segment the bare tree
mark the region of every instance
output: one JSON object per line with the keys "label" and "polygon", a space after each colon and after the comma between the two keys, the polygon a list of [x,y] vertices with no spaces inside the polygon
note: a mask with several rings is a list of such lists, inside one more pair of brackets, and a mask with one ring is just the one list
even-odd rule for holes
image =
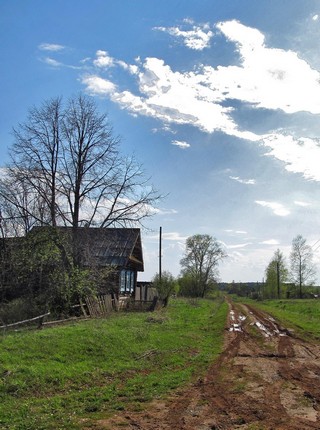
{"label": "bare tree", "polygon": [[[62,101],[61,98],[56,98],[44,102],[40,108],[33,107],[30,111],[26,122],[18,125],[13,131],[15,141],[10,153],[11,157],[10,174],[11,178],[28,189],[31,193],[36,194],[45,202],[49,215],[48,223],[53,226],[57,225],[57,221],[58,205],[57,200],[59,191],[57,185],[57,178],[59,174],[61,151],[61,126],[63,119]],[[37,213],[32,214],[37,220]]]}
{"label": "bare tree", "polygon": [[[15,141],[11,151],[11,163],[8,169],[10,182],[22,190],[27,190],[27,200],[17,199],[10,192],[8,177],[0,185],[0,197],[15,210],[17,216],[24,216],[29,228],[30,223],[41,225],[45,224],[53,226],[62,225],[72,226],[75,230],[81,226],[93,226],[107,227],[112,225],[125,226],[136,224],[142,224],[143,220],[154,213],[153,207],[161,197],[149,183],[140,165],[132,158],[126,158],[120,154],[120,139],[114,136],[106,115],[99,113],[95,104],[89,97],[80,95],[71,99],[64,105],[61,98],[52,99],[45,102],[39,109],[34,107],[30,111],[26,122],[18,125],[13,132]],[[41,202],[41,210],[36,210],[29,202]]]}
{"label": "bare tree", "polygon": [[152,214],[152,206],[160,197],[154,189],[148,185],[140,165],[132,158],[125,158],[119,152],[119,138],[113,136],[113,131],[108,122],[105,114],[99,114],[95,105],[91,100],[82,96],[75,99],[71,99],[65,112],[63,124],[63,135],[64,139],[62,160],[61,191],[66,198],[69,217],[66,221],[75,228],[81,225],[106,227],[112,225],[128,225],[138,223],[148,216]]}
{"label": "bare tree", "polygon": [[311,247],[306,243],[306,239],[301,236],[303,235],[297,235],[292,242],[292,250],[290,256],[291,270],[290,274],[292,280],[298,288],[298,294],[301,299],[302,297],[302,287],[309,285],[313,285],[315,276],[315,269],[314,265],[312,261],[313,255]]}
{"label": "bare tree", "polygon": [[193,295],[204,297],[206,293],[217,280],[218,276],[218,263],[227,256],[221,244],[214,238],[209,235],[202,235],[198,234],[187,238],[185,256],[180,262],[182,269],[182,275],[189,279],[189,280],[193,286]]}
{"label": "bare tree", "polygon": [[30,231],[35,224],[46,224],[50,217],[46,203],[43,198],[39,195],[25,178],[18,179],[19,175],[15,172],[7,170],[6,174],[0,180],[0,197],[1,219],[1,225],[3,236],[19,236],[24,235]]}

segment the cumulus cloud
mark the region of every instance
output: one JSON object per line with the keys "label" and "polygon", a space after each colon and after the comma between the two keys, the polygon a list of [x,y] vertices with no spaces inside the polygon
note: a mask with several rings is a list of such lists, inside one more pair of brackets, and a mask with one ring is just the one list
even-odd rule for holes
{"label": "cumulus cloud", "polygon": [[94,65],[99,68],[108,68],[113,66],[114,65],[114,61],[112,57],[109,56],[107,52],[102,50],[98,50],[96,53],[96,58],[93,62]]}
{"label": "cumulus cloud", "polygon": [[95,75],[87,75],[82,77],[82,83],[86,85],[87,89],[88,92],[93,95],[103,95],[105,96],[111,94],[115,92],[116,87],[111,81],[107,80]]}
{"label": "cumulus cloud", "polygon": [[[189,124],[210,133],[216,130],[221,130],[228,134],[239,135],[241,138],[242,132],[238,130],[236,125],[229,114],[233,108],[223,106],[215,102],[216,96],[213,92],[200,82],[198,76],[192,74],[175,72],[162,60],[155,58],[147,58],[137,74],[139,87],[140,91],[140,95],[136,95],[127,90],[112,93],[112,99],[123,107],[136,114],[154,117],[167,123],[185,124]],[[90,91],[100,95],[105,93],[100,90],[101,84],[94,91],[91,86]],[[88,75],[82,82],[87,86],[88,80]],[[248,133],[248,137],[257,140],[253,134]],[[94,74],[89,82],[98,78]],[[105,78],[100,77],[101,83]]]}
{"label": "cumulus cloud", "polygon": [[[301,174],[308,180],[320,181],[320,170],[317,165],[320,155],[319,143],[316,139],[297,137],[274,130],[261,135],[243,127],[236,121],[234,100],[244,104],[248,110],[267,109],[276,111],[281,110],[287,114],[302,112],[320,114],[320,74],[294,52],[267,46],[264,35],[257,29],[246,26],[235,20],[217,23],[216,28],[229,42],[233,43],[239,56],[237,64],[213,67],[205,64],[184,72],[175,70],[161,59],[149,57],[144,60],[137,58],[134,66],[110,57],[106,51],[98,50],[93,64],[97,70],[92,74],[80,78],[90,94],[108,97],[122,108],[136,116],[147,116],[157,119],[167,126],[172,124],[191,125],[209,134],[218,131],[231,136],[262,144],[267,148],[267,154],[283,162],[287,171]],[[186,20],[184,26],[189,25],[189,29],[180,27],[158,28],[191,44],[195,40],[203,40],[202,49],[214,35],[209,25],[196,25],[191,21]],[[128,88],[121,88],[115,82],[115,75],[106,77],[101,73],[106,73],[111,66],[120,67],[132,76],[138,89],[135,93]],[[254,179],[242,179],[236,176],[230,176],[231,179],[247,185],[255,185]],[[60,64],[51,59],[52,65],[56,66]],[[206,37],[199,36],[203,33]]]}
{"label": "cumulus cloud", "polygon": [[[210,46],[210,41],[213,36],[213,33],[208,24],[194,25],[193,21],[189,20],[185,20],[184,26],[170,27],[155,27],[155,30],[163,31],[175,37],[182,39],[185,46],[191,49],[196,50],[202,50]],[[187,27],[187,30],[182,28]]]}
{"label": "cumulus cloud", "polygon": [[[259,30],[245,26],[236,20],[219,23],[217,26],[227,39],[235,44],[240,56],[240,66],[218,67],[219,74],[225,74],[223,80],[231,97],[251,103],[256,108],[280,109],[288,113],[303,111],[314,113],[320,113],[320,86],[319,82],[320,74],[294,52],[265,46],[265,37]],[[209,72],[213,77],[216,73]]]}
{"label": "cumulus cloud", "polygon": [[320,181],[320,171],[319,167],[320,153],[320,142],[318,139],[302,138],[296,138],[292,136],[275,133],[265,136],[263,140],[264,144],[270,149],[267,155],[272,156],[284,162],[287,171],[297,173],[301,173],[306,179]]}
{"label": "cumulus cloud", "polygon": [[188,143],[184,141],[173,140],[171,143],[173,144],[171,145],[177,146],[182,149],[185,149],[190,147],[191,145]]}
{"label": "cumulus cloud", "polygon": [[290,212],[285,206],[280,203],[276,202],[271,202],[256,200],[255,203],[259,205],[267,208],[272,210],[275,215],[283,217],[287,216],[291,213]]}

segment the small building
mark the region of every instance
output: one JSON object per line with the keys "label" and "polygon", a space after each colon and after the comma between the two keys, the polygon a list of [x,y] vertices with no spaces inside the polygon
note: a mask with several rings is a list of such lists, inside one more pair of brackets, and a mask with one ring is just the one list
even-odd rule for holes
{"label": "small building", "polygon": [[[99,285],[100,292],[103,293],[112,291],[118,295],[135,296],[138,272],[144,272],[144,267],[140,228],[105,228],[81,227],[77,229],[77,247],[79,258],[80,266],[84,268],[89,267],[101,271],[105,269],[109,274],[106,278],[106,285]],[[58,227],[59,233],[68,237],[71,242],[73,235],[72,227]]]}
{"label": "small building", "polygon": [[81,265],[84,267],[89,266],[93,266],[99,269],[110,268],[113,274],[108,278],[111,285],[106,285],[106,290],[112,287],[114,291],[118,290],[118,295],[129,295],[134,297],[137,284],[137,280],[138,272],[144,272],[144,266],[140,229],[136,228],[79,228],[78,231],[80,246]]}
{"label": "small building", "polygon": [[[30,293],[34,296],[45,293],[50,271],[55,270],[61,265],[61,270],[68,270],[74,261],[81,268],[90,268],[90,276],[97,289],[97,294],[112,294],[115,298],[126,297],[136,298],[140,299],[140,290],[137,286],[138,272],[144,272],[143,255],[140,228],[108,228],[80,227],[75,230],[70,227],[45,227],[36,226],[24,237],[2,239],[0,249],[1,262],[3,259],[0,292],[0,299],[11,300]],[[16,269],[23,270],[23,260],[19,263],[19,252],[23,255],[34,255],[36,260],[31,278],[25,279],[19,275]],[[29,276],[27,271],[24,275]],[[12,266],[13,263],[19,266]],[[42,259],[45,254],[46,258]]]}

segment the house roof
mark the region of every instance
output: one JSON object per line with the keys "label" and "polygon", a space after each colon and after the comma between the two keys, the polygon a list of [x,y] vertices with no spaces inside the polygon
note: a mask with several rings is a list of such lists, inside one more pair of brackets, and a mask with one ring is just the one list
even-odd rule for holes
{"label": "house roof", "polygon": [[[141,241],[140,229],[136,228],[106,228],[84,227],[77,228],[77,237],[82,263],[84,265],[93,264],[99,266],[113,265],[119,267],[132,267],[139,271],[144,271],[143,255]],[[64,234],[72,240],[72,227],[57,227],[59,233]],[[38,229],[42,227],[35,227],[33,230]]]}
{"label": "house roof", "polygon": [[141,242],[140,229],[126,228],[84,228],[79,230],[81,244],[88,248],[82,250],[86,258],[94,257],[98,265],[114,265],[120,267],[134,266],[139,272],[144,270],[142,247]]}

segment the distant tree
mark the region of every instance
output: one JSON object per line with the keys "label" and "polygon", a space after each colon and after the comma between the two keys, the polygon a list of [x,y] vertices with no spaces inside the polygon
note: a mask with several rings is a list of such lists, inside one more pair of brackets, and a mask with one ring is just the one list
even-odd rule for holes
{"label": "distant tree", "polygon": [[161,275],[161,277],[158,273],[153,277],[152,282],[153,285],[156,289],[159,297],[162,301],[165,307],[166,306],[167,306],[170,296],[175,292],[177,285],[177,283],[175,279],[171,273],[167,271],[163,271]]}
{"label": "distant tree", "polygon": [[207,234],[203,235],[197,234],[186,239],[186,249],[184,258],[180,262],[182,269],[182,284],[189,289],[189,294],[193,296],[204,297],[205,295],[216,282],[219,274],[218,269],[219,262],[227,256],[227,255],[222,246],[216,239]]}
{"label": "distant tree", "polygon": [[265,273],[266,277],[266,282],[264,292],[264,297],[269,298],[281,297],[281,290],[283,293],[283,288],[284,284],[288,279],[288,270],[286,264],[285,258],[282,252],[278,249],[274,254],[266,269]]}
{"label": "distant tree", "polygon": [[306,243],[306,239],[301,236],[303,235],[297,235],[292,242],[292,250],[290,256],[290,261],[291,265],[290,276],[292,281],[298,289],[298,294],[299,298],[302,298],[302,288],[308,285],[313,285],[315,281],[315,267],[313,263],[313,255],[311,247]]}

